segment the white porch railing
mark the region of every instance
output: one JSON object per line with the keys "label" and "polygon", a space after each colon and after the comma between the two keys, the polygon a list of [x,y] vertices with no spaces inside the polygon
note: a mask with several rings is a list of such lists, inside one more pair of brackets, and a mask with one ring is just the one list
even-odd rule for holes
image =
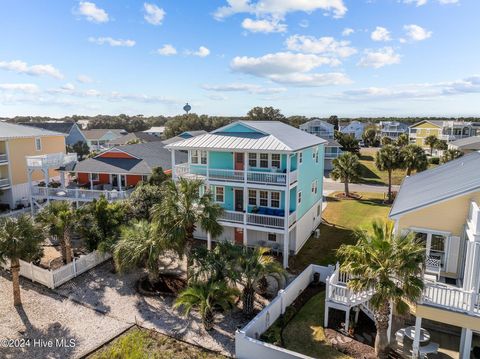
{"label": "white porch railing", "polygon": [[63,154],[65,153],[53,153],[49,154],[34,156],[27,156],[26,158],[28,167],[33,169],[36,168],[48,168],[59,167],[77,161],[77,154],[75,153]]}
{"label": "white porch railing", "polygon": [[461,288],[451,286],[441,283],[429,283],[425,283],[423,294],[421,298],[421,304],[425,304],[438,307],[449,310],[455,311],[459,311],[477,315],[480,315],[479,304],[479,294],[472,291],[467,291]]}
{"label": "white porch railing", "polygon": [[121,191],[111,190],[113,191],[90,190],[78,188],[74,189],[60,188],[49,188],[45,187],[33,186],[32,189],[32,196],[36,198],[64,200],[78,201],[82,202],[89,201],[96,199],[98,200],[102,195],[109,201],[113,201],[125,199],[129,196],[132,191],[131,190]]}
{"label": "white porch railing", "polygon": [[0,154],[0,163],[6,162],[8,161],[8,157],[7,154]]}
{"label": "white porch railing", "polygon": [[352,307],[369,301],[372,296],[373,292],[371,291],[356,292],[348,288],[348,282],[350,277],[347,273],[341,272],[338,265],[331,276],[327,279],[326,284],[326,292],[327,300],[341,304],[350,307]]}
{"label": "white porch railing", "polygon": [[224,211],[220,217],[220,220],[236,223],[243,223],[244,221],[244,214],[243,212],[229,211]]}
{"label": "white porch railing", "polygon": [[476,202],[472,201],[471,200],[470,204],[468,216],[468,221],[467,221],[469,229],[473,232],[474,235],[479,234],[480,234],[480,209]]}
{"label": "white porch railing", "polygon": [[[284,217],[265,215],[251,213],[247,213],[232,211],[225,210],[219,219],[222,221],[243,224],[244,222],[244,216],[247,216],[246,221],[247,224],[256,226],[272,228],[284,229],[285,218]],[[296,217],[295,212],[290,215],[290,218],[295,215]]]}
{"label": "white porch railing", "polygon": [[0,187],[5,187],[10,185],[9,179],[7,178],[0,178]]}
{"label": "white porch railing", "polygon": [[289,226],[291,226],[296,222],[297,218],[297,216],[296,211],[292,213],[289,216]]}

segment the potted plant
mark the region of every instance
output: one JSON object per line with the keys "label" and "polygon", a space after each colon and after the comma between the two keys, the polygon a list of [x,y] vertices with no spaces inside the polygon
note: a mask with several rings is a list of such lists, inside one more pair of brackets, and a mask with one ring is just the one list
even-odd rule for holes
{"label": "potted plant", "polygon": [[259,210],[257,206],[253,206],[252,211],[252,213],[258,213],[258,209]]}

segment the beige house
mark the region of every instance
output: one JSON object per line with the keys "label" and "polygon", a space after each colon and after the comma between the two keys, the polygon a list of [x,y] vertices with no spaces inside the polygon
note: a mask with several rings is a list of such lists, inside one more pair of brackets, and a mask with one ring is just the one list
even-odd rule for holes
{"label": "beige house", "polygon": [[[64,154],[66,150],[65,139],[65,134],[32,127],[17,125],[4,122],[0,122],[0,189],[2,193],[0,197],[0,203],[8,204],[12,210],[20,205],[27,205],[29,201],[29,172],[31,173],[32,181],[40,181],[45,180],[45,173],[38,171],[28,171],[27,166],[27,156],[42,156],[57,153]],[[48,177],[54,177],[58,175],[53,169],[48,172]]]}
{"label": "beige house", "polygon": [[[431,170],[406,178],[401,188],[390,213],[390,218],[395,221],[395,229],[397,233],[413,232],[425,247],[426,254],[425,275],[425,288],[421,299],[416,307],[416,326],[420,329],[423,319],[461,328],[461,337],[459,350],[461,358],[470,358],[473,335],[480,333],[480,163],[480,152],[475,152]],[[417,340],[414,345],[417,349],[419,345]]]}

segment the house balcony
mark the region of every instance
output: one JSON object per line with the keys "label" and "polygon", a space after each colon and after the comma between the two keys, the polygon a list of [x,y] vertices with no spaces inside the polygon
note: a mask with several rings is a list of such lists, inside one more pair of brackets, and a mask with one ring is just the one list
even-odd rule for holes
{"label": "house balcony", "polygon": [[7,163],[8,163],[8,158],[7,154],[0,154],[0,164]]}
{"label": "house balcony", "polygon": [[[287,177],[286,173],[257,171],[232,170],[226,169],[214,169],[196,165],[192,166],[188,164],[175,165],[175,174],[179,177],[205,180],[219,182],[226,182],[243,183],[259,185],[265,185],[279,187],[285,187],[287,183]],[[290,172],[289,181],[289,185],[293,185],[297,182],[298,170]]]}
{"label": "house balcony", "polygon": [[431,306],[446,310],[465,313],[471,315],[480,316],[480,295],[472,290],[468,291],[458,287],[442,283],[430,282],[425,282],[423,292],[419,304]]}
{"label": "house balcony", "polygon": [[[280,229],[285,229],[285,216],[279,216],[267,215],[255,213],[246,213],[238,211],[233,211],[225,210],[221,216],[219,221],[242,225],[245,223],[252,226],[267,228]],[[291,212],[288,217],[289,227],[293,225],[296,221],[296,212]]]}
{"label": "house balcony", "polygon": [[133,190],[134,189],[120,191],[116,190],[91,190],[79,188],[54,188],[34,186],[31,188],[32,193],[32,197],[36,199],[42,199],[65,200],[79,202],[88,202],[100,199],[102,195],[109,201],[111,202],[119,200],[127,199]]}
{"label": "house balcony", "polygon": [[8,187],[10,186],[10,182],[8,178],[0,178],[0,188]]}
{"label": "house balcony", "polygon": [[63,154],[65,153],[52,153],[54,154],[49,154],[34,156],[26,156],[28,168],[33,169],[39,169],[58,168],[77,161],[77,154],[75,153]]}

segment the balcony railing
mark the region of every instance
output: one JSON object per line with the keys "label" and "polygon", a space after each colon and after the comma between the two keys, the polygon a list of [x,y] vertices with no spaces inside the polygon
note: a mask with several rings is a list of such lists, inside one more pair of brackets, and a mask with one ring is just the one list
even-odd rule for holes
{"label": "balcony railing", "polygon": [[53,153],[55,154],[50,154],[34,156],[27,156],[27,166],[30,168],[49,168],[60,167],[68,164],[77,161],[77,154],[75,153],[63,154],[65,153]]}
{"label": "balcony railing", "polygon": [[[265,184],[277,186],[286,186],[286,174],[282,173],[255,171],[232,170],[226,169],[213,169],[202,166],[191,166],[188,164],[175,165],[175,174],[180,177],[206,179],[213,181],[238,182],[245,182],[255,184]],[[297,181],[297,170],[290,172],[290,185]]]}
{"label": "balcony railing", "polygon": [[114,190],[108,191],[94,190],[90,190],[78,188],[73,189],[61,188],[52,188],[33,186],[32,189],[32,196],[36,198],[47,199],[47,198],[59,200],[66,200],[84,202],[92,201],[95,199],[99,200],[102,195],[109,201],[114,201],[128,198],[132,190],[120,191]]}
{"label": "balcony railing", "polygon": [[6,187],[10,185],[9,179],[7,178],[0,178],[0,187]]}
{"label": "balcony railing", "polygon": [[476,315],[480,315],[479,304],[479,294],[472,291],[467,291],[463,289],[441,283],[425,283],[423,293],[421,299],[421,304],[429,305],[453,311],[457,311],[464,312]]}
{"label": "balcony railing", "polygon": [[[233,223],[243,224],[246,216],[246,223],[249,225],[270,228],[284,229],[285,217],[265,215],[250,213],[246,213],[235,211],[231,211],[225,210],[220,218],[221,222],[222,221]],[[295,224],[296,220],[296,212],[294,212],[289,215],[289,225]]]}
{"label": "balcony railing", "polygon": [[8,158],[7,154],[0,154],[0,163],[8,162]]}

